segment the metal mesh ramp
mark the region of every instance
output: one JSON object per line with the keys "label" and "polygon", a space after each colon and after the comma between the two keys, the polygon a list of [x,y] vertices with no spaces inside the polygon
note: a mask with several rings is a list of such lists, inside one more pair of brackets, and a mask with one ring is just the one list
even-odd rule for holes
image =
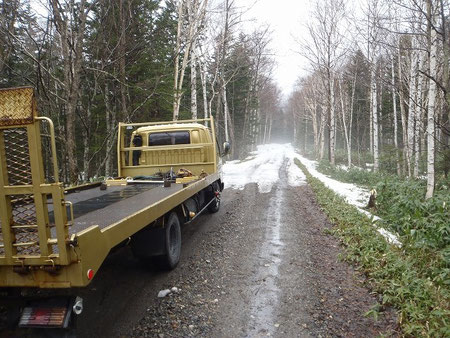
{"label": "metal mesh ramp", "polygon": [[[54,264],[67,261],[66,241],[68,237],[66,207],[64,203],[62,185],[57,182],[57,174],[53,179],[55,183],[47,183],[44,171],[41,132],[42,121],[48,121],[51,132],[53,163],[53,169],[45,172],[57,173],[53,125],[49,119],[37,116],[36,106],[33,88],[15,88],[13,89],[0,89],[0,260],[5,264],[11,265],[38,264]],[[57,201],[53,209],[57,211],[57,215],[54,226],[57,227],[56,236],[52,238],[50,228],[48,204],[49,195],[53,201]]]}

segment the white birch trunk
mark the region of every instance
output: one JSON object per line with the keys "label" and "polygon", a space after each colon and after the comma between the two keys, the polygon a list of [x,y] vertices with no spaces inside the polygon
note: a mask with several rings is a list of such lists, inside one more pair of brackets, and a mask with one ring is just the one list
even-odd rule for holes
{"label": "white birch trunk", "polygon": [[378,171],[379,167],[379,151],[378,147],[379,143],[379,137],[378,133],[379,129],[378,123],[377,100],[377,88],[376,77],[375,64],[372,64],[371,75],[371,109],[372,121],[373,137],[372,141],[373,147],[374,171]]}
{"label": "white birch trunk", "polygon": [[334,81],[334,77],[332,74],[330,77],[330,94],[329,92],[330,98],[330,138],[329,143],[330,141],[330,163],[335,166],[335,159],[336,137],[336,123],[335,104]]}
{"label": "white birch trunk", "polygon": [[[305,120],[305,124],[304,141],[304,153],[305,155],[307,150],[308,132],[308,124],[306,118]],[[271,120],[271,126],[270,131],[271,131],[273,120],[272,118]]]}
{"label": "white birch trunk", "polygon": [[373,157],[373,108],[372,110],[373,102],[372,88],[372,84],[371,82],[370,97],[369,95],[370,99],[369,118],[369,147],[370,153]]}
{"label": "white birch trunk", "polygon": [[391,85],[392,89],[393,111],[394,133],[394,145],[396,153],[396,155],[397,175],[401,176],[401,170],[398,151],[398,126],[397,117],[398,113],[397,110],[397,106],[395,90],[395,76],[394,59],[394,55],[392,55],[391,62]]}
{"label": "white birch trunk", "polygon": [[412,176],[412,170],[414,151],[414,137],[415,127],[416,107],[415,105],[417,89],[416,83],[417,75],[418,53],[414,50],[415,46],[415,38],[413,37],[411,56],[410,74],[409,89],[409,105],[408,117],[407,136],[408,136],[407,153],[408,176]]}
{"label": "white birch trunk", "polygon": [[191,65],[191,109],[192,119],[197,119],[197,63],[196,46],[196,42],[194,39],[192,49],[190,67]]}
{"label": "white birch trunk", "polygon": [[229,112],[228,108],[227,99],[226,86],[222,86],[222,96],[223,104],[224,110],[223,108],[224,114],[224,123],[225,137],[225,141],[229,142],[230,138],[229,137],[229,132],[228,128],[229,128],[228,122],[229,118]]}
{"label": "white birch trunk", "polygon": [[[432,197],[434,193],[435,177],[435,112],[436,90],[436,83],[430,79],[429,84],[428,112],[427,119],[427,183],[426,200]],[[436,63],[437,53],[437,44],[438,44],[436,31],[432,27],[431,32],[431,45],[429,65],[430,77],[435,79],[437,76],[437,67]],[[436,17],[433,13],[431,20],[436,24]],[[431,8],[431,3],[428,4]]]}
{"label": "white birch trunk", "polygon": [[350,110],[349,129],[348,135],[349,140],[349,144],[348,146],[349,150],[348,165],[349,169],[352,165],[352,156],[351,152],[352,148],[352,130],[353,122],[354,110],[354,106],[356,87],[356,82],[357,74],[355,71],[355,75],[353,81],[352,93]]}
{"label": "white birch trunk", "polygon": [[325,138],[325,131],[326,115],[326,111],[325,107],[322,107],[321,116],[321,128],[320,139],[320,143],[319,160],[322,160],[324,156]]}
{"label": "white birch trunk", "polygon": [[316,159],[319,152],[320,132],[317,120],[317,104],[315,100],[313,104],[308,104],[308,109],[310,113],[312,123],[314,138],[314,146],[316,157]]}
{"label": "white birch trunk", "polygon": [[174,86],[173,117],[174,121],[178,120],[179,108],[179,101],[180,103],[179,96],[182,94],[178,92],[179,72],[179,60],[181,49],[181,31],[183,23],[183,16],[184,0],[180,0],[178,6],[178,14],[177,33],[176,44],[175,48],[174,75]]}
{"label": "white birch trunk", "polygon": [[344,132],[344,136],[347,150],[347,155],[348,165],[349,169],[351,165],[351,151],[349,139],[348,128],[346,114],[346,106],[344,103],[344,91],[342,87],[342,82],[339,78],[340,92],[341,111],[341,115]]}
{"label": "white birch trunk", "polygon": [[[201,80],[202,84],[203,104],[204,112],[204,119],[209,118],[208,109],[207,90],[207,84],[206,80],[207,70],[206,63],[203,64],[203,69],[200,73]],[[207,123],[206,121],[206,126],[208,126]]]}
{"label": "white birch trunk", "polygon": [[401,51],[400,41],[399,39],[398,57],[398,61],[399,93],[400,111],[402,130],[402,141],[403,147],[401,156],[403,160],[403,168],[402,173],[406,175],[407,165],[407,124],[405,104],[405,100],[402,88],[401,88],[403,80],[402,62]]}
{"label": "white birch trunk", "polygon": [[[192,47],[195,40],[197,39],[199,27],[206,12],[207,0],[204,0],[200,6],[198,1],[187,0],[180,0],[178,6],[178,20],[177,31],[176,48],[175,61],[174,92],[173,115],[173,120],[178,120],[181,100],[182,96],[183,82],[186,68],[188,64]],[[183,33],[182,31],[183,21],[184,4],[186,4],[188,15],[188,24],[187,31]],[[181,67],[179,64],[179,56],[181,52],[181,41],[184,36],[184,52]]]}
{"label": "white birch trunk", "polygon": [[417,86],[417,91],[416,96],[418,105],[415,114],[415,118],[416,124],[415,122],[414,139],[414,169],[413,176],[418,178],[419,172],[420,148],[420,136],[422,128],[423,101],[423,91],[424,75],[420,71],[424,71],[424,66],[425,58],[424,52],[420,51],[419,54],[419,62],[418,60],[420,74]]}

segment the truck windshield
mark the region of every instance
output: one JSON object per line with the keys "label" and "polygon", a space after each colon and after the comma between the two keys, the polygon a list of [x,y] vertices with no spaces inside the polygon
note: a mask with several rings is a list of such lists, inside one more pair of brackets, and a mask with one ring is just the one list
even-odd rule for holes
{"label": "truck windshield", "polygon": [[149,146],[171,145],[182,144],[190,144],[190,135],[188,131],[175,131],[171,132],[161,132],[153,133],[149,134],[149,143],[148,141]]}

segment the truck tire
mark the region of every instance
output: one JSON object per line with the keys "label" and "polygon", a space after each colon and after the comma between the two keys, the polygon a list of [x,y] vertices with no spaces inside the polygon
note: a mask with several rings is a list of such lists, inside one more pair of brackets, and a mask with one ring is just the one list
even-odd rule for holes
{"label": "truck tire", "polygon": [[209,195],[211,199],[211,196],[214,200],[208,207],[208,211],[211,213],[215,213],[219,211],[220,207],[220,195],[215,196],[217,191],[217,194],[220,190],[220,186],[218,182],[216,181],[210,186],[210,190],[211,188]]}
{"label": "truck tire", "polygon": [[220,197],[215,195],[214,200],[208,207],[208,211],[211,213],[215,213],[219,211],[220,207]]}
{"label": "truck tire", "polygon": [[177,265],[179,261],[181,252],[181,230],[179,218],[175,212],[171,212],[169,216],[165,227],[164,238],[165,247],[163,255],[157,256],[152,257],[153,262],[161,269],[166,270],[170,270],[174,269]]}

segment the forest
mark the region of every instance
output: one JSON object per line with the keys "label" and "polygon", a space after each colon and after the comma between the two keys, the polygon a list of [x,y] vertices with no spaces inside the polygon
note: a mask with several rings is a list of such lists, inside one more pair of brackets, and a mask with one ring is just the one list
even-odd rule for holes
{"label": "forest", "polygon": [[265,26],[257,27],[248,32],[241,29],[241,11],[232,0],[218,1],[199,0],[187,1],[157,0],[73,0],[59,1],[2,0],[0,7],[0,87],[33,86],[37,93],[39,114],[52,118],[55,124],[62,180],[73,184],[97,177],[114,176],[116,153],[116,132],[118,122],[139,122],[214,117],[221,142],[228,139],[235,147],[232,156],[238,157],[254,149],[256,145],[268,141],[274,118],[280,110],[280,93],[270,76],[274,61],[268,54],[269,28]]}
{"label": "forest", "polygon": [[2,0],[0,11],[0,87],[33,86],[36,90],[40,113],[53,119],[56,125],[62,176],[66,183],[82,182],[95,177],[114,176],[117,122],[137,122],[214,117],[219,133],[219,143],[230,140],[233,151],[230,158],[242,158],[257,145],[277,140],[277,134],[283,134],[304,152],[319,160],[327,159],[331,165],[342,164],[393,173],[403,177],[427,177],[427,197],[432,197],[437,177],[447,177],[450,167],[450,75],[449,3],[445,1],[405,0],[399,1],[371,0],[354,2],[325,0],[310,3],[308,22],[292,23],[307,26],[308,36],[298,36],[295,48],[299,58],[308,60],[308,73],[300,76],[289,97],[284,98],[273,76],[276,59],[271,47],[272,31],[269,25],[250,25],[243,20],[244,8],[235,0],[48,0]]}
{"label": "forest", "polygon": [[449,54],[450,50],[449,25],[449,5],[447,1],[416,0],[394,1],[372,0],[361,2],[352,10],[345,0],[317,2],[312,10],[311,19],[307,24],[309,36],[299,40],[302,56],[309,60],[310,75],[299,78],[295,89],[290,96],[286,109],[295,121],[295,142],[307,153],[319,160],[327,159],[331,165],[344,164],[349,168],[353,166],[362,167],[410,178],[427,178],[427,198],[432,197],[437,177],[448,177],[450,166],[450,99]]}

